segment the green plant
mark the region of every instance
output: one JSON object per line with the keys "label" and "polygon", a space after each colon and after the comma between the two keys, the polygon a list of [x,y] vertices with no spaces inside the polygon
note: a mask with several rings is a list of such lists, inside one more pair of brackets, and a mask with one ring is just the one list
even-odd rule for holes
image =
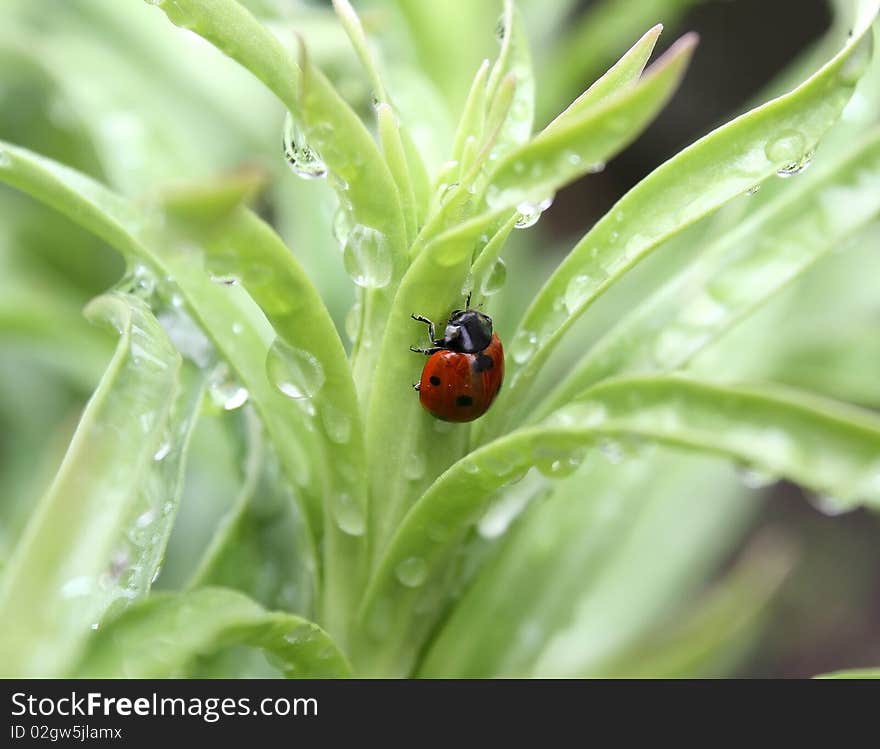
{"label": "green plant", "polygon": [[[0,180],[45,204],[121,253],[127,264],[124,279],[85,308],[89,319],[117,330],[117,348],[79,422],[55,479],[32,513],[13,505],[6,517],[29,519],[5,565],[0,604],[6,626],[0,652],[4,674],[117,676],[242,675],[276,669],[289,676],[674,675],[723,672],[753,639],[764,606],[792,563],[787,546],[761,542],[711,591],[674,620],[669,611],[692,595],[740,533],[752,504],[731,466],[744,466],[752,485],[783,477],[822,495],[833,508],[880,504],[880,417],[842,401],[879,405],[874,364],[851,359],[856,350],[877,351],[868,313],[872,280],[860,271],[880,210],[880,70],[871,57],[876,0],[842,4],[825,46],[788,72],[804,81],[707,135],[647,176],[583,237],[539,289],[513,330],[517,293],[498,304],[513,232],[534,222],[558,189],[601,167],[640,133],[674,93],[697,40],[686,34],[643,73],[661,29],[655,26],[551,124],[532,133],[537,91],[524,23],[511,2],[503,9],[496,60],[478,67],[466,98],[461,90],[461,61],[439,53],[443,20],[460,13],[463,49],[479,50],[492,27],[482,3],[396,3],[439,100],[411,70],[390,82],[347,0],[334,2],[340,27],[314,8],[294,17],[303,39],[256,21],[272,4],[229,0],[156,0],[171,22],[204,38],[260,80],[290,110],[285,149],[297,173],[323,181],[270,180],[272,166],[209,174],[273,146],[274,105],[226,62],[181,34],[178,47],[161,48],[155,8],[141,31],[125,23],[134,6],[93,1],[82,5],[86,20],[121,34],[128,61],[107,70],[107,57],[60,38],[61,50],[36,49],[10,35],[2,49],[25,78],[67,107],[55,155],[79,170],[9,142],[0,142]],[[429,418],[410,389],[423,363],[407,349],[422,333],[411,312],[442,320],[471,291],[507,333],[508,378],[492,411],[472,425],[449,425]],[[105,338],[69,321],[72,296],[48,269],[55,262],[70,277],[71,253],[98,256],[91,241],[18,202],[9,228],[15,250],[39,222],[51,249],[45,262],[10,264],[3,323],[80,389],[103,364]],[[348,320],[349,354],[337,330],[345,297],[329,247],[331,224],[358,290]],[[194,558],[161,593],[151,593],[173,532]],[[811,324],[843,288],[849,338],[836,337]],[[99,92],[63,68],[63,52],[101,71]],[[280,232],[247,207],[269,181]],[[202,428],[201,486],[187,488],[185,467]],[[125,97],[144,120],[116,120],[102,91]],[[620,11],[609,1],[585,28],[613,28]],[[449,105],[461,113],[453,130],[425,120]],[[23,2],[10,33],[26,40],[28,11]],[[677,14],[687,3],[657,1],[651,12]],[[204,501],[237,485],[225,509]],[[344,91],[356,63],[367,86]],[[182,513],[199,493],[205,520]],[[566,73],[550,78],[550,92],[567,90]],[[529,288],[525,266],[508,283]],[[103,174],[119,193],[85,174]],[[340,25],[355,55],[345,56]]]}

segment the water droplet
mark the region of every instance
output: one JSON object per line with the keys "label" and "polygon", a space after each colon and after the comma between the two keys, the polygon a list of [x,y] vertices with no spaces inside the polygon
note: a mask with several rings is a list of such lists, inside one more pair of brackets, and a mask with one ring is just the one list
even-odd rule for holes
{"label": "water droplet", "polygon": [[392,276],[393,264],[388,238],[384,233],[358,223],[349,233],[344,249],[343,262],[346,271],[357,285],[367,288],[381,288],[388,285]]}
{"label": "water droplet", "polygon": [[135,521],[136,528],[145,528],[151,525],[156,520],[156,513],[151,509],[140,514]]}
{"label": "water droplet", "polygon": [[516,333],[511,343],[510,348],[511,356],[514,362],[518,364],[523,364],[533,356],[537,348],[538,338],[536,333],[523,329]]}
{"label": "water droplet", "polygon": [[333,514],[340,529],[348,535],[357,536],[364,535],[366,524],[365,514],[361,505],[347,492],[340,492],[333,497],[332,508]]}
{"label": "water droplet", "polygon": [[858,504],[827,494],[820,494],[818,495],[811,495],[809,498],[810,503],[815,509],[828,516],[833,517],[857,510]]}
{"label": "water droplet", "polygon": [[587,274],[578,274],[571,279],[566,287],[563,299],[565,307],[569,314],[574,314],[582,308],[598,285],[597,281],[591,276]]}
{"label": "water droplet", "polygon": [[470,459],[464,459],[462,462],[462,469],[468,474],[473,475],[479,473],[480,469],[477,463]]}
{"label": "water droplet", "polygon": [[214,283],[225,286],[236,286],[240,284],[240,279],[235,276],[211,275],[210,280]]}
{"label": "water droplet", "polygon": [[346,316],[344,323],[345,331],[347,336],[351,342],[355,342],[358,338],[360,331],[361,321],[362,305],[360,301],[356,301],[350,309]]}
{"label": "water droplet", "polygon": [[536,203],[534,202],[525,201],[517,205],[516,209],[519,215],[515,224],[515,228],[522,229],[528,228],[535,225],[540,218],[543,212],[550,208],[553,202],[553,197],[551,196]]}
{"label": "water droplet", "polygon": [[349,204],[340,204],[334,216],[332,228],[333,235],[339,243],[340,248],[344,248],[349,235],[354,225],[351,208]]}
{"label": "water droplet", "polygon": [[157,279],[155,275],[146,265],[138,263],[126,275],[120,283],[119,286],[122,290],[134,295],[143,300],[149,301],[156,291],[157,285]]}
{"label": "water droplet", "polygon": [[489,271],[483,279],[480,287],[480,291],[483,296],[490,296],[499,292],[505,283],[507,275],[507,268],[503,259],[498,258]]}
{"label": "water droplet", "polygon": [[347,413],[334,405],[329,400],[325,400],[321,405],[321,416],[325,431],[330,441],[339,444],[345,444],[350,440],[352,424],[351,419]]}
{"label": "water droplet", "polygon": [[157,319],[176,348],[188,359],[201,368],[207,367],[214,358],[214,350],[213,346],[200,327],[187,313],[185,309],[172,303],[172,306],[167,307],[158,314]]}
{"label": "water droplet", "polygon": [[165,438],[156,451],[153,456],[154,461],[162,461],[170,453],[172,444],[170,438]]}
{"label": "water droplet", "polygon": [[571,166],[576,166],[581,163],[582,157],[577,153],[572,151],[568,151],[563,154],[565,159]]}
{"label": "water droplet", "polygon": [[292,115],[288,112],[285,119],[283,138],[283,147],[284,155],[292,171],[299,176],[305,179],[319,179],[327,176],[328,170],[320,155],[307,143],[304,135],[298,127]]}
{"label": "water droplet", "polygon": [[212,375],[209,385],[209,395],[213,403],[224,410],[236,410],[245,404],[249,397],[248,390],[232,378],[228,365],[224,363],[217,367]]}
{"label": "water droplet", "polygon": [[777,476],[767,470],[748,465],[744,465],[737,468],[737,474],[743,485],[747,488],[755,490],[762,489],[771,486],[779,480]]}
{"label": "water droplet", "polygon": [[93,630],[98,630],[99,628],[99,622],[94,622],[90,624],[90,628]]}
{"label": "water droplet", "polygon": [[787,178],[798,175],[806,170],[812,162],[814,155],[814,151],[809,149],[799,160],[790,162],[777,170],[777,175],[782,178]]}
{"label": "water droplet", "polygon": [[600,451],[607,461],[613,465],[621,464],[625,455],[623,447],[620,442],[610,439],[602,439],[599,444]]}
{"label": "water droplet", "polygon": [[240,335],[243,331],[243,327],[241,323],[235,322],[232,326],[232,331],[234,335]]}
{"label": "water droplet", "polygon": [[789,129],[783,131],[766,143],[765,148],[765,154],[768,160],[774,163],[798,162],[806,149],[806,141],[804,135],[797,130]]}
{"label": "water droplet", "polygon": [[463,281],[460,291],[461,296],[467,298],[473,292],[474,281],[472,272],[469,269]]}
{"label": "water droplet", "polygon": [[536,467],[540,473],[549,478],[562,478],[570,475],[576,471],[582,464],[586,453],[582,450],[577,450],[569,453],[547,459],[543,459],[536,462]]}
{"label": "water droplet", "polygon": [[759,192],[761,188],[761,185],[762,184],[758,183],[748,189],[746,194],[749,196],[753,196]]}
{"label": "water droplet", "polygon": [[443,421],[435,419],[433,426],[434,431],[439,434],[447,434],[453,431],[455,427],[455,423]]}
{"label": "water droplet", "polygon": [[403,465],[403,473],[406,478],[411,481],[415,481],[421,479],[425,473],[426,463],[424,454],[419,451],[412,451],[407,457]]}
{"label": "water droplet", "polygon": [[426,561],[420,557],[409,557],[398,564],[395,570],[396,575],[401,584],[413,588],[418,587],[424,583],[428,575],[428,566]]}
{"label": "water droplet", "polygon": [[288,397],[294,399],[312,398],[320,389],[326,380],[323,369],[317,358],[309,352],[292,347],[280,338],[276,338],[268,353],[266,361],[266,370],[268,378],[279,391]]}

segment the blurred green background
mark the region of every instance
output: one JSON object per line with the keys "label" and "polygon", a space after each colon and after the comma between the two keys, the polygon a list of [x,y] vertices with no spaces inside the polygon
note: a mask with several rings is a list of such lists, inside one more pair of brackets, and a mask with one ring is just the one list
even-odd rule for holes
{"label": "blurred green background", "polygon": [[[315,280],[342,331],[353,292],[331,233],[335,204],[327,185],[299,180],[287,170],[281,155],[282,106],[245,72],[189,32],[175,28],[145,3],[110,0],[5,0],[0,10],[0,137],[74,166],[145,202],[176,181],[209,176],[247,166],[264,172],[268,181],[257,207],[280,231]],[[518,233],[509,256],[508,284],[492,305],[501,334],[512,329],[532,292],[575,241],[631,186],[678,150],[749,105],[828,29],[832,16],[823,0],[715,0],[663,3],[665,17],[651,17],[651,3],[639,3],[630,28],[622,24],[619,38],[597,39],[592,56],[575,66],[564,54],[566,20],[596,10],[596,3],[522,1],[533,37],[540,93],[538,127],[582,90],[653,22],[668,24],[660,48],[672,43],[676,30],[698,30],[702,41],[680,92],[645,134],[603,170],[562,191],[534,230]],[[125,269],[115,252],[56,213],[0,185],[0,564],[8,558],[34,503],[51,480],[85,402],[112,353],[113,340],[84,321],[82,305],[118,281]],[[880,519],[863,509],[831,518],[793,486],[779,484],[732,511],[728,528],[718,532],[721,556],[732,562],[759,538],[792,546],[797,563],[772,605],[756,648],[732,673],[750,676],[802,676],[880,662]],[[217,409],[198,424],[181,511],[158,585],[171,588],[185,581],[236,492],[237,416]],[[483,27],[461,29],[461,49],[437,53],[444,75],[416,74],[416,65],[387,66],[410,96],[398,99],[402,114],[449,132],[478,60],[492,53],[492,27],[499,5],[486,1]],[[293,43],[294,27],[306,38],[311,53],[348,99],[367,112],[370,96],[346,40],[326,4],[255,0],[246,4]],[[852,287],[847,263],[867,263],[866,280],[880,278],[880,233],[874,228],[853,260],[831,260],[802,282],[824,276],[815,318],[803,324],[823,324],[834,293],[847,294],[849,305],[827,320],[830,336],[850,308],[859,308],[859,323],[880,331],[880,295]],[[415,58],[385,2],[356,3],[390,60]],[[649,262],[624,289],[599,306],[582,333],[587,341],[653,278],[662,278],[674,265]],[[871,407],[880,404],[880,381],[834,382],[839,391],[823,389],[822,375],[804,366],[802,385]],[[440,142],[433,144],[434,166],[444,157]],[[712,500],[694,486],[694,501]]]}

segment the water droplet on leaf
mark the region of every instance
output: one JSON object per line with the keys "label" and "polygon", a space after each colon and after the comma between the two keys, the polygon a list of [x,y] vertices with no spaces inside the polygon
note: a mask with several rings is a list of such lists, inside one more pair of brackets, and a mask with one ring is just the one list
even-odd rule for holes
{"label": "water droplet on leaf", "polygon": [[320,156],[306,141],[305,137],[292,116],[288,111],[285,120],[283,138],[283,151],[288,164],[293,172],[304,179],[318,179],[326,177],[328,172],[327,168]]}
{"label": "water droplet on leaf", "polygon": [[362,507],[349,493],[341,492],[334,496],[332,504],[332,510],[339,528],[348,535],[357,536],[364,535],[366,524],[365,515]]}
{"label": "water droplet on leaf", "polygon": [[420,557],[413,556],[406,559],[399,563],[395,569],[396,575],[401,584],[413,588],[418,587],[424,583],[428,575],[428,567],[426,561]]}
{"label": "water droplet on leaf", "polygon": [[552,196],[537,202],[533,202],[525,201],[517,205],[516,209],[519,215],[514,228],[523,229],[536,225],[543,212],[550,208],[553,202]]}
{"label": "water droplet on leaf", "polygon": [[266,369],[268,379],[282,394],[293,399],[312,398],[320,389],[326,380],[323,369],[317,358],[309,352],[292,347],[280,338],[276,338],[267,354]]}
{"label": "water droplet on leaf", "polygon": [[512,359],[518,364],[523,364],[533,356],[537,348],[538,340],[537,334],[532,331],[523,329],[516,333],[511,343],[510,350]]}
{"label": "water droplet on leaf", "polygon": [[246,403],[249,397],[248,390],[233,378],[227,364],[221,363],[215,370],[211,377],[209,385],[209,394],[212,401],[215,405],[228,411],[238,409]]}
{"label": "water droplet on leaf", "polygon": [[507,275],[507,268],[503,259],[498,258],[482,281],[480,291],[483,296],[490,296],[499,292],[505,283]]}
{"label": "water droplet on leaf", "polygon": [[357,285],[367,288],[381,288],[388,285],[392,276],[392,257],[387,235],[377,230],[358,223],[350,232],[344,248],[343,262],[346,271]]}

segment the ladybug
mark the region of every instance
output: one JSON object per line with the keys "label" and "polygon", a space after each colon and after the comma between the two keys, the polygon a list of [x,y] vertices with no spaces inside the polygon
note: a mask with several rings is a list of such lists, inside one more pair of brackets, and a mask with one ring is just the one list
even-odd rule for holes
{"label": "ladybug", "polygon": [[452,422],[467,422],[479,418],[487,411],[501,388],[504,372],[504,357],[501,341],[493,331],[492,317],[469,307],[470,301],[469,295],[464,310],[454,310],[448,320],[443,337],[437,339],[433,322],[422,315],[410,315],[414,320],[427,324],[432,346],[428,348],[410,347],[411,351],[429,356],[422,372],[420,382],[413,386],[419,393],[421,405],[436,418]]}

